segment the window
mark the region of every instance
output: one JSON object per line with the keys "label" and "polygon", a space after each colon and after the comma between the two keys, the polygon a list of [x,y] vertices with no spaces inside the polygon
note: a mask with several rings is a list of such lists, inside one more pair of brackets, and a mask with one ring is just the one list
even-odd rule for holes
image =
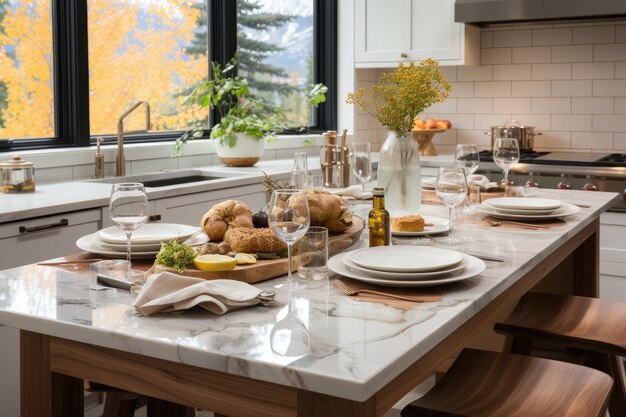
{"label": "window", "polygon": [[[225,64],[238,50],[248,58],[241,61],[240,71],[250,79],[253,92],[268,102],[286,110],[294,126],[307,126],[317,131],[335,128],[336,0],[10,0],[0,0],[0,151],[50,147],[89,146],[97,135],[114,141],[119,116],[139,100],[150,102],[152,127],[151,132],[127,137],[128,141],[173,140],[195,121],[207,119],[206,111],[182,103],[198,81],[207,77],[211,59]],[[306,87],[320,81],[328,86],[327,103],[317,109],[307,106],[302,98]],[[144,112],[138,111],[123,123],[126,131],[144,129]]]}

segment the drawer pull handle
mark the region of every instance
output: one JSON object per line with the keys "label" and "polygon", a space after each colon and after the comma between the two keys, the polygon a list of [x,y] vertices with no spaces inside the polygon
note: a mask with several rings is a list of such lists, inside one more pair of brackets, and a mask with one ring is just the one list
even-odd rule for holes
{"label": "drawer pull handle", "polygon": [[19,233],[28,233],[40,231],[50,229],[68,226],[70,224],[69,223],[68,219],[61,219],[59,222],[37,226],[30,227],[22,226],[19,227]]}
{"label": "drawer pull handle", "polygon": [[151,215],[148,217],[148,221],[152,222],[156,221],[160,221],[161,219],[161,215],[159,214],[155,215]]}

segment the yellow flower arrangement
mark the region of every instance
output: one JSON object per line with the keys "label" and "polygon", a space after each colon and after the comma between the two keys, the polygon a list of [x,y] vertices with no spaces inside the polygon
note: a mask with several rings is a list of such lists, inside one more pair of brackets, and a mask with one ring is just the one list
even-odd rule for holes
{"label": "yellow flower arrangement", "polygon": [[445,78],[441,73],[437,61],[428,58],[416,65],[412,61],[407,65],[400,63],[397,69],[393,72],[383,74],[378,83],[369,89],[367,95],[363,88],[358,89],[355,93],[348,93],[347,103],[356,105],[360,109],[377,118],[382,125],[395,132],[404,133],[411,131],[414,118],[432,104],[444,101],[448,96],[451,89]]}

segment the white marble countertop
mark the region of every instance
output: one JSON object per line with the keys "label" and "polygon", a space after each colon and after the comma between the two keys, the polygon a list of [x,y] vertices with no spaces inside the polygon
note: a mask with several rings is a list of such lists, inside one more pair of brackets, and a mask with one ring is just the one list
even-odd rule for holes
{"label": "white marble countertop", "polygon": [[[0,323],[35,332],[248,377],[360,401],[364,401],[446,337],[579,231],[599,216],[617,196],[613,193],[552,190],[539,190],[539,195],[592,206],[568,218],[566,224],[546,231],[480,227],[468,224],[457,226],[453,234],[465,241],[457,249],[501,257],[505,262],[487,262],[487,269],[480,275],[461,282],[439,287],[444,298],[439,302],[426,303],[409,310],[401,310],[381,304],[360,302],[348,298],[330,284],[297,292],[294,300],[295,314],[307,327],[310,340],[310,353],[297,357],[285,357],[273,353],[270,347],[270,331],[287,312],[287,306],[266,307],[258,306],[217,316],[201,311],[140,317],[132,309],[133,296],[124,291],[113,289],[90,291],[88,277],[52,267],[32,265],[0,272]],[[446,208],[434,206],[422,206],[421,213],[446,217]],[[284,277],[257,284],[261,288],[271,288]],[[278,291],[278,302],[285,303],[288,294]],[[355,206],[362,213],[369,209],[370,203]]]}

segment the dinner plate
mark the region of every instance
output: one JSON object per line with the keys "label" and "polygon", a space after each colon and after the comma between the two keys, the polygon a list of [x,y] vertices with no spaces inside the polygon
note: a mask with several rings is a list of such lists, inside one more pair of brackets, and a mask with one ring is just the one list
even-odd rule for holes
{"label": "dinner plate", "polygon": [[[151,251],[156,251],[160,250],[162,242],[150,243],[142,244],[144,243],[135,243],[131,241],[131,245],[132,251],[146,252]],[[209,240],[208,236],[204,233],[199,233],[196,235],[191,237],[186,240],[183,240],[184,243],[192,245],[198,245],[203,244],[208,242]],[[126,244],[109,243],[102,241],[98,239],[101,245],[106,248],[115,251],[121,251],[126,252]]]}
{"label": "dinner plate", "polygon": [[485,201],[484,203],[492,207],[500,209],[512,209],[535,210],[545,210],[556,209],[562,206],[563,203],[557,200],[552,199],[538,198],[512,197],[504,197],[500,198],[493,198]]}
{"label": "dinner plate", "polygon": [[[126,251],[121,251],[113,250],[107,247],[103,246],[101,241],[97,238],[95,234],[90,234],[79,238],[76,242],[76,246],[80,249],[84,251],[103,256],[114,258],[126,258]],[[131,251],[131,259],[137,259],[154,258],[158,252],[158,250],[154,250],[152,251]]]}
{"label": "dinner plate", "polygon": [[361,267],[351,262],[348,257],[343,257],[343,261],[346,267],[351,271],[355,273],[363,274],[370,277],[375,278],[398,280],[420,280],[431,279],[436,277],[451,276],[463,270],[470,264],[465,254],[462,261],[449,269],[425,272],[411,272],[407,273],[403,272],[392,272],[373,270]]}
{"label": "dinner plate", "polygon": [[491,206],[485,202],[481,203],[488,209],[499,213],[508,214],[534,215],[543,215],[552,214],[562,209],[562,206],[557,209],[540,210],[510,209],[504,209],[498,208]]}
{"label": "dinner plate", "polygon": [[448,278],[441,278],[429,280],[420,279],[412,280],[396,280],[376,278],[370,277],[363,274],[353,272],[348,269],[342,259],[351,253],[340,253],[329,260],[327,265],[332,272],[350,278],[376,285],[398,287],[416,287],[435,286],[465,280],[478,275],[484,271],[486,267],[485,263],[481,260],[475,257],[468,255],[463,255],[468,257],[468,265],[463,271],[458,274]]}
{"label": "dinner plate", "polygon": [[418,236],[431,235],[445,232],[449,231],[448,220],[443,218],[432,216],[423,216],[426,224],[432,224],[432,226],[425,226],[423,231],[419,232],[399,231],[394,231],[392,228],[392,235],[399,236]]}
{"label": "dinner plate", "polygon": [[499,212],[498,211],[481,205],[476,207],[477,211],[490,216],[497,218],[512,220],[516,220],[539,221],[556,219],[569,216],[580,212],[580,207],[566,203],[562,203],[562,207],[558,210],[551,214],[538,214],[534,215],[526,214],[511,214]]}
{"label": "dinner plate", "polygon": [[453,250],[423,246],[407,246],[398,245],[394,246],[382,246],[366,248],[348,252],[349,259],[354,263],[364,268],[392,272],[422,272],[438,270],[451,267],[459,263],[463,258],[461,253]]}
{"label": "dinner plate", "polygon": [[[183,239],[190,236],[198,230],[198,227],[181,224],[159,223],[147,223],[132,232],[131,242],[141,244],[154,243],[158,243],[178,238]],[[126,240],[126,233],[116,226],[107,228],[96,231],[96,236],[102,241],[109,243],[125,244]]]}

